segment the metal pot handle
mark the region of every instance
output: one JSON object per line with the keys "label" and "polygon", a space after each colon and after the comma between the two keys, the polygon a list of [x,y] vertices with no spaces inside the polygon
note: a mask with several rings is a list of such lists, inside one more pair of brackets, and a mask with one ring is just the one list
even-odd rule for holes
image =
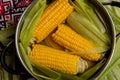
{"label": "metal pot handle", "polygon": [[[8,72],[12,74],[19,75],[25,73],[21,71],[23,71],[23,69],[21,69],[22,67],[19,60],[18,61],[18,57],[16,56],[16,52],[14,43],[15,41],[13,39],[12,41],[8,43],[8,44],[3,50],[1,54],[1,66]],[[14,50],[9,53],[10,54],[14,52],[15,52],[14,56],[15,55],[14,57],[15,59],[15,69],[13,69],[7,65],[6,60],[6,58],[5,58],[8,52],[9,47],[11,50],[11,46],[14,47]],[[13,55],[12,54],[12,56],[13,56]]]}
{"label": "metal pot handle", "polygon": [[120,37],[120,33],[119,32],[116,36],[116,38]]}
{"label": "metal pot handle", "polygon": [[108,2],[102,2],[103,5],[108,5],[115,6],[120,8],[120,2],[116,1],[112,1]]}

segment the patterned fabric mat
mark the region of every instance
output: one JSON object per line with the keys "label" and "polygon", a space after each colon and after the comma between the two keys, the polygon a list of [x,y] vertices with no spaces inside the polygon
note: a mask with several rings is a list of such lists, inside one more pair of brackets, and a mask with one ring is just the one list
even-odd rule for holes
{"label": "patterned fabric mat", "polygon": [[18,23],[20,17],[29,4],[33,1],[31,0],[0,0],[0,29],[7,27],[8,27],[8,21],[15,22],[13,23]]}
{"label": "patterned fabric mat", "polygon": [[[0,0],[0,30],[8,27],[9,25],[9,23],[17,24],[22,14],[25,10],[27,7],[33,0]],[[13,75],[6,72],[1,66],[1,63],[0,66],[0,80],[36,80],[29,75],[30,74],[17,75]],[[0,54],[1,52],[4,47],[0,42]]]}

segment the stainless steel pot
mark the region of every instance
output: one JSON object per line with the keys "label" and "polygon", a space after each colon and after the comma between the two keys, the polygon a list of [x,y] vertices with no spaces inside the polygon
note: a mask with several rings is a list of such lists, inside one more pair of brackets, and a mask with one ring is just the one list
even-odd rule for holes
{"label": "stainless steel pot", "polygon": [[[97,79],[102,73],[105,69],[109,63],[112,57],[112,55],[114,51],[115,46],[116,36],[115,32],[114,25],[111,18],[109,14],[102,4],[96,0],[88,0],[96,9],[97,14],[100,16],[104,23],[105,27],[107,27],[108,31],[109,30],[111,37],[111,42],[112,46],[110,50],[106,52],[108,53],[107,54],[106,59],[107,59],[105,63],[106,64],[102,66],[91,78],[91,80]],[[17,28],[15,36],[15,43],[16,53],[19,59],[22,64],[22,65],[27,72],[37,79],[38,78],[34,75],[33,74],[27,67],[23,60],[21,56],[21,53],[18,45],[19,43],[19,38],[23,23],[25,19],[25,17],[27,14],[25,13],[28,13],[32,7],[36,2],[36,0],[26,9],[27,10],[23,13],[22,17],[21,17],[19,22]],[[7,69],[8,67],[4,69],[8,70],[6,71],[13,72]],[[5,61],[3,60],[2,59],[3,63],[3,65]],[[4,50],[3,53],[5,52]],[[17,73],[16,71],[15,73]]]}

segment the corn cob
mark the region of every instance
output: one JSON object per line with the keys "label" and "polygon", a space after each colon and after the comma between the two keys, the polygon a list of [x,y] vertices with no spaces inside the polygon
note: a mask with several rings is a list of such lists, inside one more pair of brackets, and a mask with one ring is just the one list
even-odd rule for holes
{"label": "corn cob", "polygon": [[38,65],[43,65],[52,69],[56,71],[57,71],[69,74],[75,74],[84,72],[88,67],[88,65],[86,61],[81,58],[80,57],[80,56],[69,54],[66,52],[59,50],[46,46],[38,44],[34,44],[32,49],[30,53],[29,52],[29,57],[32,64],[35,65],[40,66]]}
{"label": "corn cob", "polygon": [[65,48],[58,44],[53,40],[51,35],[50,35],[45,39],[45,43],[50,47],[60,50],[65,50]]}
{"label": "corn cob", "polygon": [[68,26],[64,24],[60,24],[59,26],[58,24],[58,29],[57,30],[52,36],[54,41],[59,44],[63,46],[71,51],[76,52],[73,54],[78,54],[83,58],[88,60],[97,61],[100,59],[101,59],[102,55],[101,53],[96,53],[91,51],[95,49],[95,46],[92,44],[94,43],[92,43],[80,35],[78,34],[69,27]]}
{"label": "corn cob", "polygon": [[55,1],[49,5],[48,6],[44,12],[40,19],[39,19],[34,31],[33,36],[34,37],[36,38],[38,43],[47,37],[57,26],[59,24],[65,20],[72,12],[73,11],[73,7],[69,4],[67,0],[61,0],[63,1],[59,0],[57,0]]}

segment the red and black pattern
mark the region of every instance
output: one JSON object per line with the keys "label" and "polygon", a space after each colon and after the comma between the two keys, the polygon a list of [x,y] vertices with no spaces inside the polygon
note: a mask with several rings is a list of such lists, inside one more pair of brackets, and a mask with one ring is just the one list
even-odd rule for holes
{"label": "red and black pattern", "polygon": [[[12,24],[10,23],[14,24],[13,23],[17,24],[18,22],[20,17],[25,10],[26,8],[33,0],[0,0],[0,30],[9,26],[8,25]],[[20,77],[21,79],[19,80],[29,80],[27,79],[36,80],[28,74],[26,74],[22,75],[24,74],[20,75]],[[0,56],[2,51],[4,49],[5,47],[6,46],[2,46],[4,45],[0,43]],[[8,75],[9,79],[9,80],[13,80],[13,75],[11,74]],[[0,66],[0,71],[4,69],[1,68],[1,63]]]}
{"label": "red and black pattern", "polygon": [[15,23],[16,24],[17,24],[21,15],[29,4],[33,1],[31,0],[0,0],[0,29],[7,27],[8,27],[8,23],[6,22],[10,21]]}

